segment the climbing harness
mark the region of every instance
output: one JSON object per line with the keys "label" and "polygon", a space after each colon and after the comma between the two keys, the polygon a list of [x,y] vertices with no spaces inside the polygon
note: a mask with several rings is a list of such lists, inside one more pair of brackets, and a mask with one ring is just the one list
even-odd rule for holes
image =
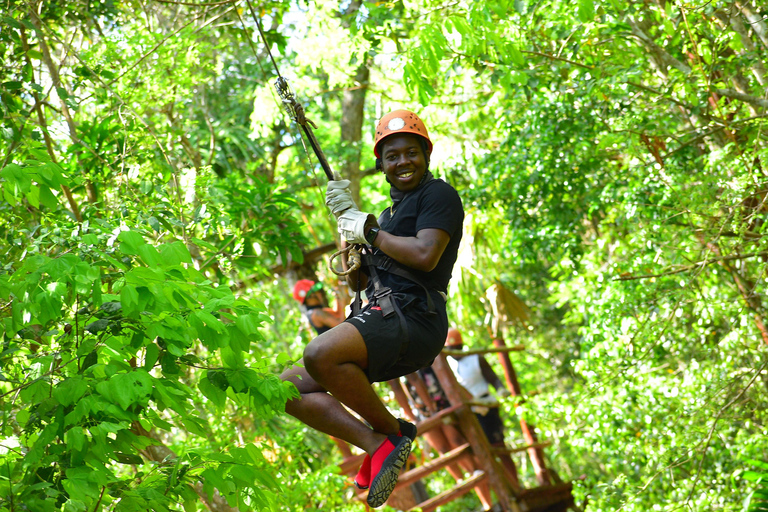
{"label": "climbing harness", "polygon": [[[251,4],[250,0],[246,0],[252,16],[256,24],[262,40],[275,70],[277,77],[274,86],[277,93],[281,100],[283,108],[288,114],[290,118],[301,127],[329,181],[337,180],[338,178],[332,171],[325,155],[312,129],[317,126],[306,117],[303,106],[297,100],[286,79],[281,75],[276,62],[272,54],[259,20]],[[360,248],[356,245],[350,245],[333,254],[329,261],[329,269],[338,276],[345,276],[360,268],[361,261]],[[337,271],[332,264],[335,257],[347,253],[347,261],[348,269],[344,271]]]}
{"label": "climbing harness", "polygon": [[[436,291],[447,302],[447,296],[432,283],[426,282],[409,268],[390,257],[380,251],[376,252],[371,248],[366,246],[361,256],[361,266],[366,268],[369,276],[369,283],[373,283],[373,293],[368,296],[369,304],[380,307],[384,319],[397,314],[401,329],[401,355],[406,352],[410,341],[407,324],[402,308],[411,303],[413,299],[422,299],[421,295],[408,291],[395,292],[389,287],[384,285],[379,274],[381,272],[406,279],[421,288],[427,308],[426,315],[437,315],[437,310],[430,291]],[[357,316],[362,310],[362,301],[359,288],[351,305],[352,317]],[[414,201],[428,187],[437,181],[429,180],[421,186],[420,191],[409,195],[400,201]]]}

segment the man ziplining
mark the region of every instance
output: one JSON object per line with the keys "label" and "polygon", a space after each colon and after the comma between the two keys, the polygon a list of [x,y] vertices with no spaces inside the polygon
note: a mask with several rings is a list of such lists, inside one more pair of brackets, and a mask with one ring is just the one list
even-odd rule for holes
{"label": "man ziplining", "polygon": [[[286,411],[310,427],[359,447],[367,454],[355,480],[357,486],[369,490],[367,501],[371,507],[381,507],[395,488],[400,471],[407,460],[416,431],[415,425],[392,416],[370,384],[397,378],[430,365],[443,348],[448,328],[446,292],[462,235],[463,207],[456,190],[441,179],[434,178],[429,170],[432,144],[425,125],[414,112],[399,109],[384,116],[378,123],[373,148],[377,166],[390,184],[391,205],[377,219],[360,211],[352,198],[348,180],[329,181],[325,202],[336,218],[339,232],[346,243],[363,245],[361,269],[350,272],[347,279],[357,296],[350,315],[344,322],[313,339],[305,348],[302,360],[280,377],[295,384],[301,396],[286,403]],[[361,308],[360,293],[364,289],[369,302]],[[344,406],[358,414],[364,421],[351,414]]]}

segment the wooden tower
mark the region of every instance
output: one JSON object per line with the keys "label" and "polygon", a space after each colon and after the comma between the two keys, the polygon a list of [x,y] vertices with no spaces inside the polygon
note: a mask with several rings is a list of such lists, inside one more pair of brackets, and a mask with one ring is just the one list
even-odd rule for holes
{"label": "wooden tower", "polygon": [[[505,512],[564,512],[570,508],[575,510],[571,482],[554,482],[552,473],[546,467],[543,450],[549,443],[538,443],[534,428],[521,419],[520,424],[525,444],[512,448],[492,447],[472,410],[473,403],[458,383],[446,360],[446,355],[451,351],[445,350],[431,366],[451,405],[440,410],[427,391],[427,387],[420,374],[410,374],[407,379],[428,411],[426,418],[417,423],[418,435],[416,443],[427,442],[439,455],[416,467],[404,470],[388,504],[402,510],[420,509],[429,512],[470,492],[475,491],[486,509]],[[523,347],[506,347],[502,339],[496,338],[492,349],[464,351],[464,355],[475,353],[497,353],[504,371],[507,385],[513,396],[523,396],[508,353]],[[436,496],[431,497],[407,491],[414,485],[437,471],[448,471],[456,480],[456,486]],[[535,471],[538,485],[532,488],[522,488],[510,454],[526,451]],[[396,398],[409,420],[415,421],[412,398],[400,380],[389,381]],[[339,442],[344,458],[340,468],[343,474],[354,476],[363,460],[364,454],[353,455],[349,447]],[[455,433],[450,444],[435,441],[440,438],[438,431]],[[357,496],[364,500],[365,494]]]}

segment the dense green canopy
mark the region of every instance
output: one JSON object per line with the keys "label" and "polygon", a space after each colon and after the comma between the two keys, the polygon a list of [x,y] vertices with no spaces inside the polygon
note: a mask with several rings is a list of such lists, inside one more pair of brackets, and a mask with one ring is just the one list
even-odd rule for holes
{"label": "dense green canopy", "polygon": [[[289,289],[298,276],[336,282],[327,265],[336,225],[322,204],[324,173],[272,88],[278,72],[290,81],[334,170],[351,180],[363,210],[378,213],[390,198],[370,152],[376,119],[395,107],[416,110],[426,122],[435,145],[431,169],[458,189],[467,211],[465,237],[451,285],[450,316],[472,348],[490,345],[489,331],[527,347],[514,358],[526,403],[503,402],[509,445],[522,444],[515,417],[525,417],[548,442],[548,464],[564,480],[574,480],[576,501],[586,511],[767,510],[768,502],[768,374],[768,328],[765,281],[768,270],[768,7],[756,1],[441,1],[67,0],[6,0],[0,7],[0,255],[0,511],[363,510],[334,466],[341,459],[332,442],[283,414],[285,401],[297,392],[276,377],[310,339]],[[469,495],[441,509],[450,512],[480,508]],[[534,486],[533,470],[519,454],[522,481]],[[436,494],[452,484],[438,476],[426,484]],[[518,308],[498,309],[500,289]]]}

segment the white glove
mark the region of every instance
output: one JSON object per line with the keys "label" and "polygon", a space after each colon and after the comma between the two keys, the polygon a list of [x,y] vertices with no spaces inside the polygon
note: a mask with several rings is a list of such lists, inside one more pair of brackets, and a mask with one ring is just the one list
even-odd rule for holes
{"label": "white glove", "polygon": [[357,244],[367,244],[365,237],[365,228],[369,226],[374,227],[378,227],[378,223],[373,215],[361,212],[356,208],[349,208],[339,215],[337,220],[338,224],[337,228],[339,233],[348,243]]}
{"label": "white glove", "polygon": [[505,387],[504,387],[497,389],[496,395],[500,398],[508,398],[506,397],[512,396],[511,395],[510,391]]}
{"label": "white glove", "polygon": [[326,204],[338,220],[341,213],[351,208],[358,209],[349,190],[350,180],[334,180],[328,182],[325,201]]}

